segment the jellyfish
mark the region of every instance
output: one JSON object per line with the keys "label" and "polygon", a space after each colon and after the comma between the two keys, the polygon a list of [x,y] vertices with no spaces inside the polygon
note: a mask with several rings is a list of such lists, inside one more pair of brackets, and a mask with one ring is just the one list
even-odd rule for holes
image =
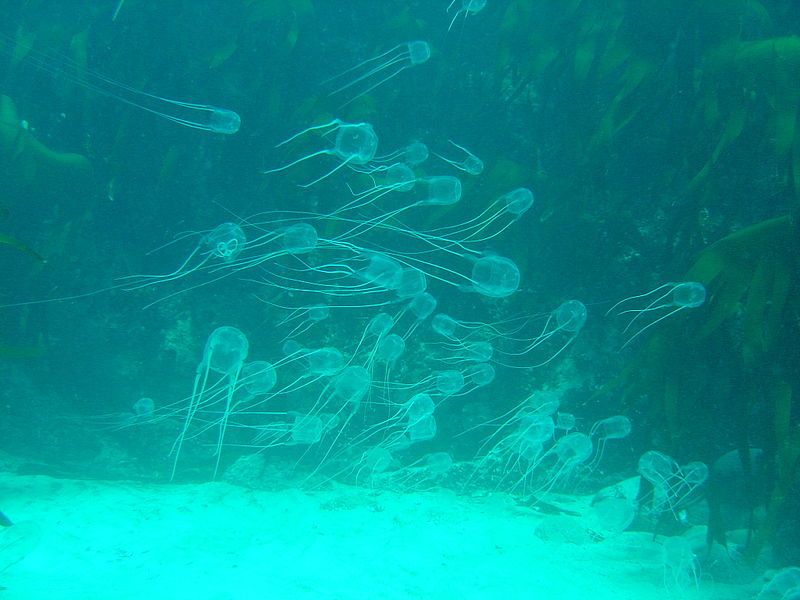
{"label": "jellyfish", "polygon": [[246,363],[242,366],[240,377],[240,382],[245,391],[252,396],[263,395],[269,393],[274,387],[277,381],[277,374],[273,365],[266,361],[260,360]]}
{"label": "jellyfish", "polygon": [[437,313],[431,321],[431,327],[436,333],[450,340],[459,340],[457,333],[462,324],[452,317],[444,313]]}
{"label": "jellyfish", "polygon": [[429,156],[429,149],[425,143],[418,141],[413,141],[408,144],[392,152],[385,155],[377,156],[373,159],[375,163],[397,163],[398,161],[411,167],[415,167],[427,160]]}
{"label": "jellyfish", "polygon": [[478,462],[475,469],[468,482],[480,473],[485,474],[494,473],[497,478],[494,489],[499,489],[510,480],[515,482],[509,486],[512,491],[523,485],[527,486],[545,454],[544,445],[554,437],[554,423],[552,417],[531,404],[529,398],[492,421],[486,422],[480,426],[489,426],[496,422],[501,422],[498,428],[482,442],[479,453],[484,455]]}
{"label": "jellyfish", "polygon": [[[426,239],[425,235],[408,228],[401,228],[395,225],[387,224],[397,219],[404,213],[414,208],[426,206],[449,206],[457,203],[461,200],[462,188],[459,178],[451,176],[434,176],[419,178],[414,177],[415,184],[424,189],[424,197],[416,201],[366,220],[360,219],[354,220],[353,227],[337,237],[336,241],[343,242],[362,236],[375,229],[386,229],[419,239]],[[339,215],[346,210],[350,210],[371,203],[373,200],[368,189],[366,196],[357,195],[356,200],[335,211],[330,216]],[[396,185],[403,186],[410,185],[410,181],[403,180],[398,185],[392,184],[388,186],[388,191],[399,189]],[[432,236],[429,238],[435,243],[441,242],[448,245],[453,245],[451,241],[438,239]],[[386,191],[380,184],[374,189]],[[414,176],[408,169],[409,176]]]}
{"label": "jellyfish", "polygon": [[574,475],[579,467],[591,457],[593,452],[593,445],[590,437],[580,432],[573,432],[557,439],[553,446],[540,458],[536,466],[547,456],[552,455],[556,457],[556,464],[547,472],[543,485],[533,492],[534,496],[541,497],[547,494],[557,485],[562,485]]}
{"label": "jellyfish", "polygon": [[[225,406],[218,422],[219,434],[216,449],[216,461],[214,472],[214,478],[218,471],[224,436],[233,401],[233,397],[244,361],[248,355],[249,345],[246,335],[235,327],[223,326],[214,330],[207,340],[202,360],[197,367],[193,389],[183,427],[173,447],[175,458],[170,479],[174,479],[181,450],[189,428],[198,410],[205,407],[209,401],[209,394],[213,400],[217,392],[221,390],[225,397]],[[209,384],[209,378],[212,371],[220,375],[218,380]]]}
{"label": "jellyfish", "polygon": [[480,362],[467,367],[464,375],[465,379],[471,383],[476,387],[483,387],[488,385],[495,379],[496,373],[495,369],[490,363]]}
{"label": "jellyfish", "polygon": [[404,415],[406,419],[406,426],[404,431],[411,443],[422,441],[426,441],[434,438],[437,430],[437,424],[434,416],[435,404],[429,394],[422,392],[412,397],[404,408]]}
{"label": "jellyfish", "polygon": [[464,286],[462,289],[476,292],[484,296],[495,298],[505,298],[517,291],[520,283],[520,271],[516,264],[508,258],[492,254],[488,254],[476,260],[473,265],[470,286]]}
{"label": "jellyfish", "polygon": [[426,41],[416,40],[399,44],[381,54],[366,60],[327,80],[322,83],[342,83],[328,95],[332,96],[341,93],[355,86],[359,91],[341,106],[345,106],[390,80],[408,68],[427,62],[430,57],[430,46]]}
{"label": "jellyfish", "polygon": [[405,491],[428,489],[435,484],[437,480],[451,469],[454,463],[452,456],[446,452],[434,452],[421,457],[410,464],[393,471],[383,474],[380,478],[380,482],[385,486],[390,486]]}
{"label": "jellyfish", "polygon": [[576,427],[577,420],[574,414],[570,413],[562,412],[558,412],[556,416],[556,421],[555,425],[556,429],[562,430],[566,432],[570,431]]}
{"label": "jellyfish", "polygon": [[616,415],[599,420],[594,423],[589,434],[591,438],[598,437],[597,451],[589,466],[589,470],[594,470],[602,459],[607,441],[613,439],[622,439],[626,437],[630,434],[632,428],[630,420],[625,415]]}
{"label": "jellyfish", "polygon": [[395,363],[405,351],[405,341],[400,335],[391,333],[379,339],[375,349],[375,359],[383,363],[390,364]]}
{"label": "jellyfish", "polygon": [[388,449],[378,446],[365,451],[361,455],[357,465],[359,467],[355,477],[356,486],[363,471],[367,470],[372,478],[386,471],[391,466],[394,459],[391,453]]}
{"label": "jellyfish", "polygon": [[[316,466],[307,476],[306,481],[316,474],[328,458],[356,412],[361,402],[371,389],[372,383],[372,376],[366,368],[358,365],[350,365],[341,370],[335,377],[330,387],[317,401],[310,414],[317,414],[332,405],[339,404],[338,408],[334,407],[333,417],[337,423],[338,431],[330,442]],[[339,416],[345,411],[346,415],[343,420]]]}
{"label": "jellyfish", "polygon": [[794,566],[789,566],[775,571],[764,584],[756,597],[756,600],[795,600],[800,594],[800,567]]}
{"label": "jellyfish", "polygon": [[680,519],[680,511],[692,501],[697,498],[697,489],[708,479],[708,466],[698,460],[683,466],[679,465],[672,457],[656,451],[648,451],[641,456],[638,462],[638,473],[652,485],[653,491],[650,506],[650,512],[657,517],[668,510],[676,519]]}
{"label": "jellyfish", "polygon": [[419,179],[419,181],[427,186],[427,197],[416,204],[421,205],[448,206],[458,203],[461,198],[462,190],[461,182],[458,178],[450,176],[433,176]]}
{"label": "jellyfish", "polygon": [[330,315],[330,307],[326,304],[320,303],[299,309],[295,309],[292,314],[279,323],[278,326],[285,325],[298,319],[301,321],[290,331],[284,335],[283,340],[295,337],[304,333],[310,329],[316,324],[328,319]]}
{"label": "jellyfish", "polygon": [[[202,270],[209,270],[214,262],[229,264],[236,260],[245,247],[246,237],[241,227],[233,223],[225,222],[201,236],[199,242],[179,266],[170,273],[155,275],[139,275],[127,276],[120,278],[121,283],[114,288],[121,287],[127,290],[132,290],[183,278]],[[226,273],[199,285],[204,285],[222,278],[228,274]],[[173,295],[164,297],[145,306],[150,306]]]}
{"label": "jellyfish", "polygon": [[354,210],[373,203],[382,197],[393,192],[406,192],[412,190],[415,186],[417,178],[412,169],[405,163],[395,163],[385,168],[377,168],[368,174],[372,181],[372,185],[358,192],[354,192],[352,187],[348,186],[355,199],[343,205],[327,216],[332,217],[343,213],[349,210]]}
{"label": "jellyfish", "polygon": [[526,368],[534,368],[543,366],[551,362],[562,353],[577,337],[586,322],[587,314],[585,305],[577,300],[569,300],[564,302],[547,316],[545,323],[538,332],[531,336],[522,332],[533,319],[525,317],[508,321],[507,325],[513,325],[512,333],[507,334],[508,339],[523,343],[522,348],[511,350],[503,350],[502,354],[510,357],[527,355],[547,342],[556,341],[557,349],[553,352],[551,344],[547,345],[546,358],[534,364],[512,365],[506,366],[522,366]]}
{"label": "jellyfish", "polygon": [[437,153],[436,156],[457,169],[465,172],[471,175],[479,175],[483,172],[484,164],[482,160],[464,147],[448,139],[449,143],[463,152],[464,156],[461,160],[450,159]]}
{"label": "jellyfish", "polygon": [[664,571],[664,585],[670,592],[683,594],[690,585],[699,586],[699,562],[694,552],[691,540],[681,536],[665,537],[662,543],[662,555]]}
{"label": "jellyfish", "polygon": [[309,127],[293,135],[289,138],[279,143],[276,147],[280,147],[312,131],[320,131],[323,137],[335,134],[333,147],[325,148],[294,160],[283,166],[263,171],[266,174],[282,171],[316,156],[327,155],[333,156],[341,161],[337,166],[310,182],[300,185],[300,187],[309,187],[327,178],[345,166],[351,167],[367,165],[374,158],[377,148],[378,138],[372,126],[368,123],[348,123],[335,119],[323,124]]}
{"label": "jellyfish", "polygon": [[[486,0],[462,0],[462,4],[453,17],[448,28],[448,32],[452,27],[459,15],[463,12],[465,20],[470,14],[476,14],[484,8],[486,4]],[[457,0],[452,0],[446,9],[448,13],[455,4],[456,4]]]}
{"label": "jellyfish", "polygon": [[422,291],[409,297],[407,302],[400,311],[394,318],[396,324],[405,314],[410,313],[414,320],[403,335],[403,339],[408,339],[420,325],[423,322],[433,313],[437,305],[437,301],[435,297],[426,291]]}
{"label": "jellyfish", "polygon": [[[241,122],[240,116],[232,110],[211,105],[187,102],[159,96],[133,87],[81,66],[70,59],[52,51],[39,51],[32,48],[25,54],[30,64],[52,75],[65,78],[69,81],[99,94],[158,116],[173,122],[190,128],[228,135],[235,134],[240,128]],[[121,1],[114,13],[115,18],[122,6]],[[4,46],[11,45],[11,41],[6,37]]]}
{"label": "jellyfish", "polygon": [[[623,344],[622,349],[626,347],[647,330],[671,316],[685,309],[696,308],[704,304],[706,297],[706,290],[702,283],[696,282],[686,282],[674,283],[670,282],[662,285],[646,293],[626,298],[618,302],[607,311],[606,316],[616,311],[616,315],[635,314],[628,323],[622,333],[626,333],[641,321],[647,323],[642,326]],[[638,301],[647,304],[642,307],[619,309],[625,305]],[[645,321],[649,315],[654,315],[653,319],[648,322]]]}
{"label": "jellyfish", "polygon": [[453,369],[438,372],[435,376],[435,390],[444,396],[451,396],[461,392],[467,382],[463,372]]}

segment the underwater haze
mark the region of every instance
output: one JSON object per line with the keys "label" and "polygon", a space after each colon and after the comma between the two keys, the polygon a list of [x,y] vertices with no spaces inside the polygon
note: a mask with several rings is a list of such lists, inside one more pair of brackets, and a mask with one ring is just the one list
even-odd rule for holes
{"label": "underwater haze", "polygon": [[800,10],[792,0],[206,0],[0,1],[0,377],[0,589],[7,599],[186,597],[215,600],[286,598],[629,598],[788,599],[800,597],[800,255]]}

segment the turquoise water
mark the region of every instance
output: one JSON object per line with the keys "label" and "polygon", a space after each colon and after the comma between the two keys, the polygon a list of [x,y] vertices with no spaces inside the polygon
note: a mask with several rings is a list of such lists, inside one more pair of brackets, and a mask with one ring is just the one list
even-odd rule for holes
{"label": "turquoise water", "polygon": [[[696,3],[491,0],[485,4],[401,1],[336,3],[306,0],[160,3],[130,0],[118,2],[7,2],[1,34],[0,232],[13,238],[0,246],[4,282],[0,323],[3,387],[0,440],[11,473],[69,478],[195,483],[223,480],[254,488],[325,490],[338,483],[408,494],[444,489],[467,495],[501,493],[534,510],[562,510],[553,494],[587,497],[636,477],[636,492],[594,499],[608,527],[675,537],[710,522],[717,545],[733,530],[754,530],[756,537],[736,542],[753,574],[797,563],[797,398],[790,393],[797,383],[796,143],[798,12],[789,2]],[[703,535],[692,551],[701,570],[706,549]]]}

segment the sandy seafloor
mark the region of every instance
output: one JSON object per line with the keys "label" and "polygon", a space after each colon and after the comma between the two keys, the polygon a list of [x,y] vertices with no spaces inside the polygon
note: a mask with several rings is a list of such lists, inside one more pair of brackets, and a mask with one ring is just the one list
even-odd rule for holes
{"label": "sandy seafloor", "polygon": [[258,491],[225,483],[163,484],[74,480],[0,473],[0,500],[3,509],[17,524],[0,532],[0,600],[53,600],[192,599],[196,600],[303,599],[546,599],[642,600],[668,598],[744,599],[756,597],[760,582],[726,584],[699,571],[696,585],[672,587],[663,568],[661,543],[648,532],[626,532],[598,543],[583,534],[580,517],[543,514],[518,506],[506,496],[465,497],[446,490],[401,493],[337,485],[325,491]]}

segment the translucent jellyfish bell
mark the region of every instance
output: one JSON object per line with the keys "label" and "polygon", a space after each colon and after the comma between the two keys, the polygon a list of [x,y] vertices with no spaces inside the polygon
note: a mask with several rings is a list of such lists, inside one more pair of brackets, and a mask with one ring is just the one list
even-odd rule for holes
{"label": "translucent jellyfish bell", "polygon": [[427,287],[427,279],[424,273],[418,269],[411,267],[406,267],[401,270],[397,280],[397,284],[394,289],[399,298],[411,298],[416,297],[424,293]]}
{"label": "translucent jellyfish bell", "polygon": [[559,439],[554,447],[554,451],[562,463],[566,465],[576,465],[584,462],[592,455],[593,449],[593,445],[590,438],[586,435],[579,432],[575,432],[567,435]]}
{"label": "translucent jellyfish bell", "polygon": [[322,419],[318,415],[302,414],[296,414],[294,423],[292,424],[290,437],[291,443],[301,445],[309,445],[319,442],[325,432],[325,425]]}
{"label": "translucent jellyfish bell", "polygon": [[454,159],[448,158],[440,154],[435,155],[457,169],[472,175],[480,175],[484,169],[484,164],[482,160],[464,147],[450,140],[447,140],[451,145],[460,150],[463,156],[459,159]]}
{"label": "translucent jellyfish bell", "polygon": [[405,405],[405,414],[410,424],[413,424],[434,413],[435,409],[435,404],[431,397],[426,393],[418,393],[411,398]]}
{"label": "translucent jellyfish bell", "polygon": [[[627,324],[622,333],[626,333],[637,325],[641,324],[637,331],[623,344],[622,349],[627,346],[647,330],[667,318],[683,310],[696,308],[704,304],[706,299],[706,290],[702,283],[696,282],[682,282],[678,283],[668,283],[658,287],[646,293],[626,298],[618,302],[607,311],[606,316],[614,312],[618,315],[633,314],[633,318]],[[636,302],[642,305],[636,307]],[[627,305],[632,308],[623,308]]]}
{"label": "translucent jellyfish bell", "polygon": [[308,370],[310,375],[315,376],[330,376],[334,375],[343,369],[345,365],[344,357],[340,351],[333,347],[325,347],[309,351],[306,357],[309,365]]}
{"label": "translucent jellyfish bell", "polygon": [[458,178],[451,176],[432,176],[417,180],[427,186],[427,193],[426,198],[418,202],[418,205],[432,205],[447,206],[455,204],[460,200],[462,192],[462,185]]}
{"label": "translucent jellyfish bell", "polygon": [[416,181],[416,177],[413,171],[409,165],[405,163],[395,163],[387,169],[385,175],[387,188],[394,191],[403,192],[409,191],[414,188]]}
{"label": "translucent jellyfish bell", "polygon": [[369,322],[365,333],[378,337],[382,337],[390,331],[394,325],[394,319],[388,313],[382,312],[374,316]]}
{"label": "translucent jellyfish bell", "polygon": [[413,141],[407,145],[392,152],[384,155],[374,157],[374,162],[379,163],[395,163],[397,161],[410,167],[414,167],[426,161],[429,157],[429,149],[425,143],[418,141]]}
{"label": "translucent jellyfish bell", "polygon": [[371,253],[368,258],[368,265],[357,273],[363,280],[367,282],[388,290],[396,290],[400,284],[403,276],[403,268],[401,264],[391,257],[378,253]]}
{"label": "translucent jellyfish bell", "polygon": [[585,434],[578,432],[574,432],[558,438],[552,449],[558,459],[554,472],[549,475],[550,479],[547,490],[549,490],[561,480],[566,477],[570,476],[578,467],[589,459],[593,453],[593,445],[591,439]]}
{"label": "translucent jellyfish bell", "polygon": [[471,278],[471,289],[482,295],[497,298],[504,298],[510,296],[518,289],[520,282],[520,272],[515,263],[509,259],[498,255],[486,255],[476,260],[473,266]]}
{"label": "translucent jellyfish bell", "polygon": [[226,375],[236,372],[241,368],[242,364],[248,353],[249,345],[247,338],[239,329],[229,326],[223,326],[214,330],[207,340],[202,366],[209,370]]}
{"label": "translucent jellyfish bell", "polygon": [[318,243],[318,234],[315,228],[311,225],[307,223],[297,223],[288,227],[283,231],[282,238],[282,242],[285,250],[290,254],[303,254],[308,253],[314,250]]}
{"label": "translucent jellyfish bell", "polygon": [[341,106],[345,106],[350,103],[380,86],[410,67],[422,64],[428,61],[431,53],[429,44],[425,41],[419,40],[414,40],[397,45],[383,53],[364,61],[329,79],[325,83],[340,83],[339,87],[333,91],[329,95],[339,94],[351,88],[357,92]]}
{"label": "translucent jellyfish bell", "polygon": [[379,340],[376,348],[376,352],[375,356],[377,360],[387,363],[393,363],[404,353],[406,344],[404,339],[400,336],[396,334],[389,334]]}
{"label": "translucent jellyfish bell", "polygon": [[457,332],[461,325],[454,319],[448,315],[443,313],[438,313],[432,318],[431,325],[432,329],[437,333],[450,340],[458,340]]}
{"label": "translucent jellyfish bell", "polygon": [[241,123],[241,119],[239,115],[233,111],[225,109],[216,108],[211,113],[208,119],[209,128],[212,132],[228,134],[236,133],[240,129]]}
{"label": "translucent jellyfish bell", "polygon": [[441,372],[436,375],[435,383],[435,387],[438,392],[445,396],[449,396],[457,393],[461,391],[465,384],[465,379],[463,374],[457,370],[447,370]]}
{"label": "translucent jellyfish bell", "polygon": [[335,140],[334,154],[344,161],[354,165],[365,165],[371,161],[377,150],[378,138],[371,124],[367,123],[343,123],[338,127]]}
{"label": "translucent jellyfish bell", "polygon": [[701,306],[706,301],[706,289],[700,282],[683,282],[676,285],[672,290],[672,305],[684,308],[695,308]]}
{"label": "translucent jellyfish bell", "polygon": [[493,356],[494,349],[491,343],[487,341],[478,341],[474,342],[466,342],[462,345],[465,352],[465,358],[467,361],[480,362],[488,362]]}
{"label": "translucent jellyfish bell", "polygon": [[275,387],[277,376],[274,366],[270,363],[266,361],[254,361],[243,364],[240,377],[242,385],[247,392],[252,395],[266,394]]}
{"label": "translucent jellyfish bell", "polygon": [[152,398],[146,397],[141,397],[133,406],[133,412],[138,420],[147,420],[153,417],[154,409],[155,411],[155,404]]}
{"label": "translucent jellyfish bell", "polygon": [[203,245],[215,256],[221,258],[227,262],[233,261],[245,249],[246,237],[241,227],[233,223],[227,222],[219,225],[203,237]]}
{"label": "translucent jellyfish bell", "polygon": [[369,391],[372,381],[369,371],[363,367],[356,365],[351,365],[343,370],[340,374],[336,376],[334,383],[334,393],[336,397],[345,402],[350,404],[357,405],[366,395]]}
{"label": "translucent jellyfish bell", "polygon": [[436,298],[427,292],[423,292],[412,297],[408,304],[408,309],[411,311],[418,321],[422,321],[432,314],[438,304]]}
{"label": "translucent jellyfish bell", "polygon": [[534,199],[533,193],[529,188],[521,187],[513,190],[501,196],[499,199],[505,206],[508,213],[519,216],[523,214],[533,205]]}
{"label": "translucent jellyfish bell", "polygon": [[403,155],[402,153],[403,162],[410,166],[416,166],[426,161],[429,156],[429,151],[427,145],[418,141],[414,141],[403,149]]}
{"label": "translucent jellyfish bell", "polygon": [[585,323],[587,318],[587,310],[584,304],[577,300],[568,300],[561,304],[556,310],[555,317],[557,327],[561,330],[571,333],[576,333],[581,330]]}
{"label": "translucent jellyfish bell", "polygon": [[632,428],[630,420],[625,415],[616,415],[611,417],[605,418],[598,421],[593,425],[590,432],[590,437],[598,436],[601,440],[614,439],[621,439],[627,437],[630,433]]}
{"label": "translucent jellyfish bell", "polygon": [[523,415],[519,418],[518,429],[519,435],[528,441],[541,444],[552,439],[554,435],[555,425],[551,417],[537,413],[528,413]]}
{"label": "translucent jellyfish bell", "polygon": [[322,131],[323,137],[335,132],[334,143],[332,147],[322,149],[292,161],[285,165],[262,172],[266,174],[282,171],[316,156],[329,155],[341,160],[339,164],[321,176],[308,183],[299,185],[302,187],[309,187],[325,179],[345,166],[354,167],[361,167],[368,164],[374,158],[378,144],[378,138],[371,124],[363,122],[359,123],[348,123],[335,119],[327,123],[309,127],[279,143],[276,147],[280,147],[312,131]]}
{"label": "translucent jellyfish bell", "polygon": [[432,439],[436,435],[437,428],[435,419],[433,415],[435,408],[435,404],[430,396],[425,393],[418,393],[409,400],[405,407],[405,413],[407,420],[406,432],[409,438],[413,442],[424,441]]}
{"label": "translucent jellyfish bell", "polygon": [[483,387],[490,384],[495,378],[496,373],[494,367],[488,363],[476,363],[468,367],[465,372],[466,378],[477,387]]}

